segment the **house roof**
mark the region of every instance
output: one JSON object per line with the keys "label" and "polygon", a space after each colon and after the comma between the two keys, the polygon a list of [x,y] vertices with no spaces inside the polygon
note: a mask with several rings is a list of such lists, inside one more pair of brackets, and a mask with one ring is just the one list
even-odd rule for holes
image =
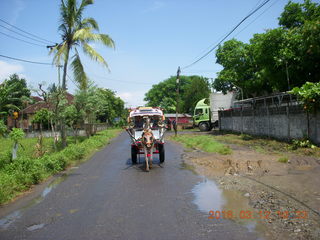
{"label": "house roof", "polygon": [[[24,114],[33,114],[38,111],[44,108],[48,109],[52,109],[53,108],[52,104],[45,102],[39,97],[36,97],[34,98],[41,99],[34,104],[31,105],[20,111]],[[69,105],[73,103],[74,97],[72,94],[68,93],[66,93],[66,98],[68,102]]]}

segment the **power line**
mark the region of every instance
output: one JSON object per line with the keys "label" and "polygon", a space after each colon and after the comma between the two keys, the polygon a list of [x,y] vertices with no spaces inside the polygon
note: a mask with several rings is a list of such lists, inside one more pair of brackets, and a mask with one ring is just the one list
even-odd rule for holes
{"label": "power line", "polygon": [[21,36],[29,39],[43,44],[47,44],[47,42],[40,40],[27,36],[24,34],[22,34],[9,28],[9,27],[4,26],[0,24],[0,27],[7,29],[7,30],[12,32]]}
{"label": "power line", "polygon": [[10,38],[21,41],[22,42],[23,42],[33,45],[43,47],[47,47],[44,45],[42,45],[35,43],[30,42],[16,37],[10,35],[2,32],[0,30],[0,34],[4,35]]}
{"label": "power line", "polygon": [[280,1],[278,0],[275,1],[266,9],[248,24],[236,34],[232,37],[234,37],[237,36],[247,28],[260,17],[272,7],[278,2]]}
{"label": "power line", "polygon": [[38,62],[26,60],[18,58],[16,58],[8,56],[2,55],[0,53],[0,57],[2,57],[18,61],[30,63],[34,64],[49,65],[54,65],[51,63]]}
{"label": "power line", "polygon": [[9,23],[5,21],[2,19],[0,19],[0,21],[16,29],[29,35],[37,38],[46,42],[53,43],[55,44],[55,42],[45,39],[34,34],[28,32]]}
{"label": "power line", "polygon": [[[223,40],[223,36],[214,43],[209,46],[205,49],[192,60],[193,62],[196,59],[200,58],[199,57],[210,49],[221,41],[222,38]],[[264,0],[258,0],[258,1],[255,5],[247,14],[249,14],[260,4],[262,4],[260,3]]]}
{"label": "power line", "polygon": [[183,69],[184,69],[188,68],[197,63],[207,56],[216,48],[228,37],[239,27],[242,23],[256,12],[269,2],[271,0],[266,0],[266,1],[259,5],[255,10],[250,13],[239,22],[229,33],[212,48],[202,56],[195,61],[188,65],[182,68]]}

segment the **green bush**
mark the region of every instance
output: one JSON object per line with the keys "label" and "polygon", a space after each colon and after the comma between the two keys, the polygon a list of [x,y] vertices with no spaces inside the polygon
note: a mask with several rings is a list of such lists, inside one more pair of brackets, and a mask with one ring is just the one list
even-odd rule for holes
{"label": "green bush", "polygon": [[98,148],[104,146],[109,140],[111,138],[116,136],[119,130],[108,130],[99,133],[96,135],[78,144],[71,144],[62,151],[44,155],[44,156],[35,159],[28,155],[21,156],[11,162],[11,151],[1,152],[0,155],[0,204],[8,201],[18,194],[18,193],[27,189],[32,185],[40,182],[50,175],[56,173],[65,169],[74,162],[77,162],[83,159]]}
{"label": "green bush", "polygon": [[280,157],[278,160],[278,162],[284,163],[288,163],[288,157]]}
{"label": "green bush", "polygon": [[5,151],[7,152],[0,153],[0,170],[4,168],[6,165],[11,163],[11,161],[12,155],[10,151]]}
{"label": "green bush", "polygon": [[315,148],[316,146],[311,143],[310,140],[306,139],[302,139],[304,140],[293,140],[292,143],[291,147],[294,151],[295,150],[299,148]]}

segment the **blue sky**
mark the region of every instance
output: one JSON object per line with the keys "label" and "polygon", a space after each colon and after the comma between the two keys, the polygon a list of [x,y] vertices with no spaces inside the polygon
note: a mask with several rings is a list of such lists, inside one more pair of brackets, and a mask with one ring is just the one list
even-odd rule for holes
{"label": "blue sky", "polygon": [[[116,44],[115,50],[105,48],[100,45],[93,45],[107,61],[111,70],[110,73],[100,65],[83,56],[84,65],[89,77],[100,87],[112,89],[125,101],[127,106],[135,106],[143,104],[144,95],[153,85],[176,74],[178,65],[182,67],[191,63],[207,49],[218,41],[228,32],[246,15],[254,8],[263,1],[258,0],[132,0],[96,0],[94,5],[89,6],[85,12],[85,16],[94,17],[99,24],[101,33],[109,34]],[[57,30],[59,22],[59,0],[0,0],[0,18],[24,30],[51,41],[60,43],[60,37]],[[278,27],[278,18],[288,0],[271,0],[270,2],[240,26],[227,40],[234,37],[247,43],[254,33],[261,33],[268,29]],[[7,59],[0,57],[0,83],[11,73],[17,73],[27,79],[29,85],[35,88],[40,83],[50,84],[56,82],[58,78],[57,69],[51,66],[36,65]],[[52,56],[49,56],[46,47],[36,46],[19,41],[0,34],[0,54],[33,61],[52,62]],[[185,75],[200,75],[214,79],[221,66],[215,63],[214,52],[203,60],[181,73]],[[0,32],[24,39],[28,41],[35,42],[17,35],[0,26]],[[72,81],[68,81],[67,86],[70,92],[74,92],[76,88]],[[0,25],[7,26],[1,21]],[[72,77],[71,71],[68,76]]]}

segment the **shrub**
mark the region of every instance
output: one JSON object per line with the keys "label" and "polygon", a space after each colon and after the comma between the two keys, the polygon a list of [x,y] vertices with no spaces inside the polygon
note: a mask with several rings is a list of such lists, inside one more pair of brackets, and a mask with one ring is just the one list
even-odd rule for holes
{"label": "shrub", "polygon": [[288,161],[288,157],[280,157],[278,160],[278,162],[285,163],[289,162]]}

